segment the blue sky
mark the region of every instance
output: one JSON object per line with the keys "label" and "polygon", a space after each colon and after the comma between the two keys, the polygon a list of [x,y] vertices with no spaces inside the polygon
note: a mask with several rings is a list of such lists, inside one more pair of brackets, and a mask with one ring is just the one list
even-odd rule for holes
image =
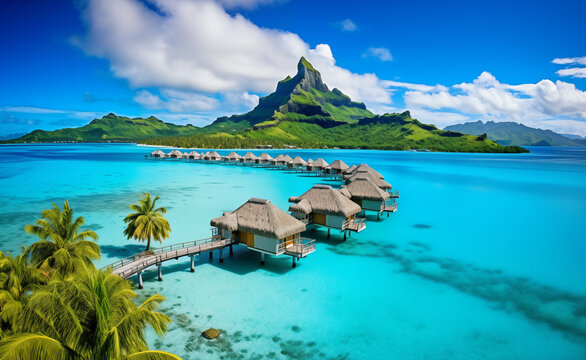
{"label": "blue sky", "polygon": [[532,126],[586,136],[586,22],[586,1],[496,1],[486,2],[456,1],[386,1],[208,0],[90,0],[86,1],[29,1],[3,2],[0,14],[0,40],[5,50],[0,58],[0,135],[83,125],[109,112],[130,116],[156,116],[166,121],[204,125],[223,115],[247,111],[264,95],[274,90],[277,81],[294,72],[299,56],[306,56],[321,72],[327,84],[340,89],[378,113],[409,110],[420,120],[440,126],[474,120],[517,121]]}

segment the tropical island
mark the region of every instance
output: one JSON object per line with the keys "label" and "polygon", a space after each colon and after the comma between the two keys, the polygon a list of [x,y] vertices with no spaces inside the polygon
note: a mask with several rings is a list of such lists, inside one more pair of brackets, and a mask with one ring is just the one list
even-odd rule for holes
{"label": "tropical island", "polygon": [[431,151],[460,152],[521,153],[529,151],[519,146],[503,146],[491,140],[485,135],[467,135],[459,132],[440,130],[435,125],[425,124],[411,117],[410,112],[377,115],[368,110],[364,103],[356,102],[336,88],[330,90],[322,80],[321,75],[303,56],[297,65],[297,74],[293,77],[288,76],[278,83],[276,91],[260,99],[258,105],[248,113],[217,118],[212,124],[201,128],[190,125],[183,126],[164,122],[154,117],[142,118],[121,117],[111,113],[84,126],[53,131],[36,130],[17,139],[7,141],[3,143],[90,142],[139,142],[144,144],[188,148],[252,148],[258,145],[270,145],[277,148],[292,146],[304,148],[330,148],[400,150],[425,149]]}

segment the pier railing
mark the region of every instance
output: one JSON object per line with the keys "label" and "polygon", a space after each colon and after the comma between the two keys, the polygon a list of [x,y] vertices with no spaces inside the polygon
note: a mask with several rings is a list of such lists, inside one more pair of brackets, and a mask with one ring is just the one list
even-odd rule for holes
{"label": "pier railing", "polygon": [[362,231],[366,226],[366,219],[364,218],[354,218],[356,219],[351,219],[344,221],[342,228],[344,230],[348,230],[358,232]]}

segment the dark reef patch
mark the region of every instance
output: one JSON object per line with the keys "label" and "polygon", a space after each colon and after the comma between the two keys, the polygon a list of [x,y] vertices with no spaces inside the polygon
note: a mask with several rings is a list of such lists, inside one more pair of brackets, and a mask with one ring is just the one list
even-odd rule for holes
{"label": "dark reef patch", "polygon": [[414,224],[413,227],[419,229],[431,229],[432,227],[431,225],[425,224]]}

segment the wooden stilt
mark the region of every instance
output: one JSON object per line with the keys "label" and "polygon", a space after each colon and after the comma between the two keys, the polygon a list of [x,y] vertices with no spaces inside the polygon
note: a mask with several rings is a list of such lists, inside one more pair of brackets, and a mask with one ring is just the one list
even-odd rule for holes
{"label": "wooden stilt", "polygon": [[292,256],[292,267],[295,268],[296,266],[296,257]]}
{"label": "wooden stilt", "polygon": [[330,238],[330,228],[328,228],[327,238]]}
{"label": "wooden stilt", "polygon": [[158,281],[162,281],[163,280],[162,275],[162,263],[158,263],[157,265],[158,271]]}
{"label": "wooden stilt", "polygon": [[220,248],[219,251],[219,262],[222,263],[223,263],[223,248]]}
{"label": "wooden stilt", "polygon": [[229,255],[232,256],[233,256],[233,247],[231,244],[229,247]]}
{"label": "wooden stilt", "polygon": [[138,285],[139,289],[143,289],[143,282],[142,275],[142,271],[139,271],[138,274]]}
{"label": "wooden stilt", "polygon": [[211,262],[213,259],[213,251],[209,251],[209,258]]}
{"label": "wooden stilt", "polygon": [[261,266],[264,266],[265,262],[265,254],[263,253],[261,253]]}
{"label": "wooden stilt", "polygon": [[344,232],[344,241],[345,241],[347,236],[347,232],[345,230]]}
{"label": "wooden stilt", "polygon": [[190,271],[193,272],[194,272],[195,269],[194,264],[194,255],[190,255]]}

